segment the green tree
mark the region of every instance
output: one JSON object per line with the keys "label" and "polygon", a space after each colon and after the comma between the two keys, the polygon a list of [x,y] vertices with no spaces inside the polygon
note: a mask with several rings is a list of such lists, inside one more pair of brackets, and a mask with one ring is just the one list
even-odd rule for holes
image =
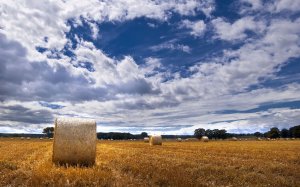
{"label": "green tree", "polygon": [[222,139],[226,139],[227,137],[227,133],[225,132],[228,132],[224,129],[220,129],[222,130],[219,130],[219,138]]}
{"label": "green tree", "polygon": [[206,135],[209,139],[213,138],[213,131],[209,129],[208,128],[205,132],[205,137]]}
{"label": "green tree", "polygon": [[282,138],[286,138],[289,137],[289,130],[284,128],[281,130],[281,136]]}
{"label": "green tree", "polygon": [[141,135],[142,138],[148,137],[148,134],[146,132],[142,132]]}
{"label": "green tree", "polygon": [[195,129],[194,134],[195,137],[199,139],[201,139],[203,135],[204,137],[205,133],[205,129],[201,128],[197,128],[199,129]]}
{"label": "green tree", "polygon": [[52,138],[54,133],[54,127],[47,127],[43,129],[43,133],[46,134],[47,137]]}
{"label": "green tree", "polygon": [[280,130],[276,127],[272,127],[274,128],[271,128],[268,134],[268,137],[271,138],[279,138],[280,136]]}
{"label": "green tree", "polygon": [[259,132],[255,132],[254,135],[254,136],[258,137],[262,137],[263,135],[263,134]]}
{"label": "green tree", "polygon": [[300,138],[300,125],[292,127],[289,129],[290,136],[296,138]]}

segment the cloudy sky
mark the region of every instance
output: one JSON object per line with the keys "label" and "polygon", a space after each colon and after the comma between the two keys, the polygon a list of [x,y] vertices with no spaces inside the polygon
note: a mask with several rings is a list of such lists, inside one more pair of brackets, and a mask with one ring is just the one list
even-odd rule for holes
{"label": "cloudy sky", "polygon": [[115,131],[138,133],[145,131],[149,133],[176,134],[192,134],[195,128],[223,128],[230,132],[246,132],[265,131],[272,127],[287,128],[300,124],[300,0],[242,0],[238,1],[188,0],[84,0],[50,0],[11,0],[0,2],[0,132],[41,133],[44,127],[53,126],[54,117],[79,117],[97,119],[97,130],[102,132]]}

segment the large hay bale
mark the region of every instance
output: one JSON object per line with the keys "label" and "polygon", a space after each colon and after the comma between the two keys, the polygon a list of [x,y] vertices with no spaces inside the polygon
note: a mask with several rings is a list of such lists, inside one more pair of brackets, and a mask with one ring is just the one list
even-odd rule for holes
{"label": "large hay bale", "polygon": [[149,143],[149,137],[145,137],[144,140],[145,143]]}
{"label": "large hay bale", "polygon": [[162,136],[160,135],[152,135],[150,138],[150,143],[151,147],[153,145],[162,145]]}
{"label": "large hay bale", "polygon": [[206,136],[202,136],[201,140],[204,142],[208,142],[209,140],[210,139]]}
{"label": "large hay bale", "polygon": [[176,142],[182,142],[182,139],[180,138],[175,139],[178,141]]}
{"label": "large hay bale", "polygon": [[96,153],[96,124],[95,120],[82,119],[76,118],[59,118],[55,120],[55,128],[53,148],[53,155],[52,159],[54,163],[59,164],[82,165],[92,165],[95,163]]}

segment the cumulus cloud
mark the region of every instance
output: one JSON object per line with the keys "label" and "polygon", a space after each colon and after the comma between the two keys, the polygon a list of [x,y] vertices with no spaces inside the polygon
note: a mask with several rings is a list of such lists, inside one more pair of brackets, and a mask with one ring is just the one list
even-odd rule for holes
{"label": "cumulus cloud", "polygon": [[191,30],[190,33],[192,35],[196,37],[199,37],[203,35],[206,29],[206,25],[203,20],[195,21],[183,20],[181,24],[180,23],[180,28],[187,28]]}
{"label": "cumulus cloud", "polygon": [[[277,124],[279,127],[296,125],[300,113],[299,109],[274,107],[263,111],[258,110],[267,103],[294,102],[299,100],[300,85],[296,82],[285,84],[275,88],[253,87],[259,85],[266,79],[276,79],[276,74],[293,58],[298,58],[300,53],[300,19],[288,14],[284,17],[276,17],[253,15],[250,11],[262,11],[263,2],[253,0],[245,2],[251,5],[235,20],[211,16],[214,9],[214,3],[209,1],[150,1],[146,3],[141,1],[87,1],[79,3],[75,0],[66,2],[42,1],[36,2],[26,1],[22,2],[10,1],[0,3],[1,18],[0,23],[0,109],[0,131],[35,132],[52,123],[53,117],[64,116],[94,118],[98,123],[98,129],[108,131],[116,129],[124,131],[137,132],[143,131],[180,134],[191,134],[195,128],[224,128],[233,132],[240,132],[262,130]],[[160,21],[166,21],[175,13],[185,16],[193,16],[200,12],[206,15],[206,20],[190,21],[185,19],[179,22],[181,30],[188,29],[194,43],[199,42],[207,31],[210,42],[220,42],[216,39],[225,40],[227,45],[239,43],[239,47],[231,46],[202,60],[198,60],[186,69],[187,75],[182,75],[180,71],[172,69],[172,62],[162,62],[161,57],[153,56],[138,60],[127,54],[118,58],[106,54],[103,50],[96,47],[94,43],[76,35],[72,40],[66,36],[69,32],[72,24],[82,25],[86,22],[94,40],[99,39],[101,28],[98,23],[109,22],[117,23],[143,17]],[[191,46],[182,43],[179,37],[175,39],[149,47],[154,51],[166,50],[179,51],[192,54]],[[287,1],[269,3],[267,11],[279,12],[294,11],[294,9],[286,6]],[[62,107],[50,108],[51,104]],[[295,6],[299,5],[294,1],[290,1]]]}
{"label": "cumulus cloud", "polygon": [[212,24],[215,29],[216,33],[215,37],[223,40],[230,41],[246,39],[247,35],[246,31],[251,31],[255,33],[259,34],[263,32],[266,24],[264,22],[255,20],[253,17],[244,17],[232,23],[226,22],[223,18],[219,18],[212,20]]}
{"label": "cumulus cloud", "polygon": [[241,3],[241,8],[240,13],[245,14],[243,13],[252,12],[259,12],[257,11],[264,12],[272,13],[274,14],[282,12],[290,12],[288,13],[294,12],[298,12],[300,8],[300,4],[299,1],[295,0],[276,0],[272,1],[252,0],[242,0]]}

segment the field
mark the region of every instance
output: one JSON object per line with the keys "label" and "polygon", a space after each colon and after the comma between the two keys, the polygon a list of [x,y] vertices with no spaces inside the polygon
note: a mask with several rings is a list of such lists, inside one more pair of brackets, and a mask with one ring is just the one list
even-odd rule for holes
{"label": "field", "polygon": [[300,140],[282,141],[217,141],[205,143],[203,142],[164,142],[163,146],[155,146],[151,147],[146,143],[135,141],[99,141],[97,145],[97,164],[91,168],[85,167],[72,167],[56,166],[51,163],[52,149],[52,141],[48,140],[33,140],[5,139],[1,138],[0,143],[0,186],[300,186]]}

